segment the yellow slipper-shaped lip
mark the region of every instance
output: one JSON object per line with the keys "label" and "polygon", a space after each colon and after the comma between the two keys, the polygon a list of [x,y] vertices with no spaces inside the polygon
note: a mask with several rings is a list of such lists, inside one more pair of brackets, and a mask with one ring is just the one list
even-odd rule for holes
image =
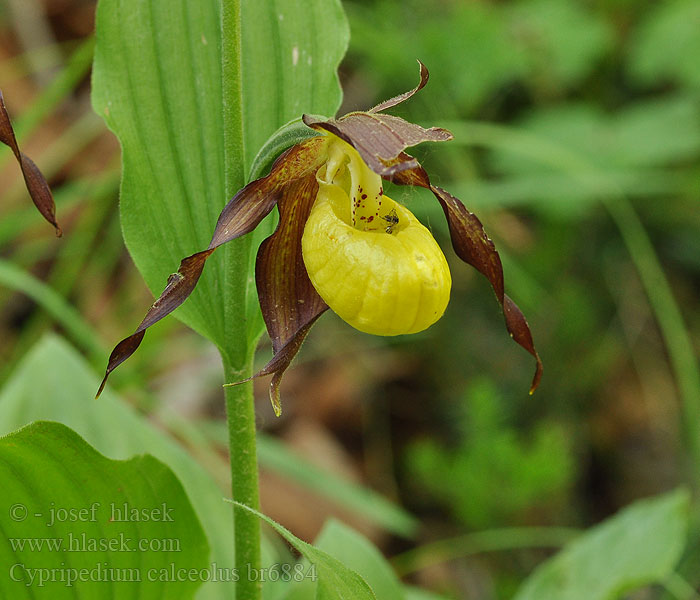
{"label": "yellow slipper-shaped lip", "polygon": [[387,336],[420,332],[436,322],[443,314],[449,301],[451,278],[445,257],[431,234],[408,209],[379,192],[381,200],[372,207],[378,209],[368,216],[358,217],[362,207],[358,208],[357,225],[353,227],[351,212],[353,204],[342,186],[319,179],[319,193],[305,227],[302,242],[303,258],[310,280],[321,297],[335,313],[358,330],[371,334]]}

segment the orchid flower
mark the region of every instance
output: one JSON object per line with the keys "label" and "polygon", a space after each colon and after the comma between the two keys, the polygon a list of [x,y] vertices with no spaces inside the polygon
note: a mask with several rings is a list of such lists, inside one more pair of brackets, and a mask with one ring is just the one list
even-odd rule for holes
{"label": "orchid flower", "polygon": [[112,352],[99,393],[111,371],[129,357],[139,345],[147,328],[179,306],[194,289],[207,259],[220,245],[251,232],[276,205],[279,211],[278,229],[259,246],[256,262],[256,282],[261,311],[272,343],[273,357],[266,366],[252,377],[271,375],[270,397],[277,416],[281,411],[279,388],[281,378],[315,321],[329,308],[358,330],[377,335],[396,335],[423,331],[441,317],[449,301],[451,275],[442,251],[428,231],[407,208],[384,195],[382,180],[427,188],[434,194],[445,213],[455,254],[487,277],[504,312],[507,329],[514,340],[536,358],[537,366],[529,393],[537,388],[543,370],[526,320],[514,302],[505,294],[500,257],[478,218],[450,193],[432,184],[418,161],[403,150],[425,141],[447,141],[454,137],[447,130],[435,127],[427,129],[383,112],[409,98],[427,84],[428,70],[420,62],[420,81],[417,87],[363,112],[353,112],[339,118],[324,120],[304,114],[303,122],[318,133],[285,151],[273,164],[270,174],[245,185],[223,209],[207,249],[185,258],[134,334],[121,341]]}

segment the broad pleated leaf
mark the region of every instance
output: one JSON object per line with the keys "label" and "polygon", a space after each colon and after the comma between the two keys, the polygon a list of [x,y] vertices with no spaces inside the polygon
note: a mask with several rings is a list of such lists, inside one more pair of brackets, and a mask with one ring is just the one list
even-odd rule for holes
{"label": "broad pleated leaf", "polygon": [[[0,436],[38,419],[59,421],[70,427],[101,453],[113,459],[121,459],[147,452],[170,467],[182,484],[206,533],[211,548],[210,561],[228,569],[234,564],[232,539],[233,521],[231,507],[221,499],[224,493],[204,468],[186,451],[160,428],[153,425],[108,388],[98,402],[90,400],[98,382],[93,370],[77,351],[60,338],[50,335],[44,338],[28,353],[0,392]],[[195,596],[202,600],[216,599],[225,600],[231,597],[230,583],[224,582],[206,582]],[[264,564],[275,562],[268,543],[263,543]]]}
{"label": "broad pleated leaf", "polygon": [[247,173],[259,149],[278,128],[305,113],[333,116],[339,108],[342,96],[337,74],[338,65],[345,53],[349,40],[349,28],[340,0],[242,0],[243,43],[245,141]]}
{"label": "broad pleated leaf", "polygon": [[[132,257],[153,292],[159,295],[182,259],[207,248],[220,212],[229,199],[224,195],[224,165],[221,68],[223,56],[233,48],[222,48],[220,29],[220,4],[218,0],[99,0],[97,17],[97,42],[93,82],[93,106],[121,141],[123,156],[121,211],[124,237]],[[341,101],[336,69],[347,45],[347,27],[339,0],[292,0],[261,2],[242,1],[242,72],[244,141],[240,162],[247,172],[259,148],[276,129],[304,111],[332,115]],[[241,305],[254,289],[247,290],[247,273],[231,272],[235,265],[248,265],[249,246],[242,243],[237,251],[217,252],[211,257],[191,298],[177,313],[182,320],[223,348],[227,343],[227,314],[245,314]]]}
{"label": "broad pleated leaf", "polygon": [[[193,580],[176,581],[169,573],[174,571],[207,568],[209,550],[202,528],[180,483],[170,469],[150,455],[141,455],[125,461],[110,460],[100,454],[71,429],[59,423],[38,421],[0,439],[0,476],[4,484],[1,503],[2,525],[0,532],[0,563],[10,570],[0,580],[0,597],[14,599],[45,598],[54,600],[78,598],[129,599],[192,598],[201,581]],[[67,586],[67,577],[74,580]]]}
{"label": "broad pleated leaf", "polygon": [[555,598],[559,600],[612,600],[625,597],[625,593],[649,584],[662,582],[671,575],[683,551],[688,528],[689,508],[689,494],[684,490],[678,490],[670,493],[636,502],[608,520],[592,528],[538,568],[529,578],[516,595],[515,600],[540,600],[546,598]]}

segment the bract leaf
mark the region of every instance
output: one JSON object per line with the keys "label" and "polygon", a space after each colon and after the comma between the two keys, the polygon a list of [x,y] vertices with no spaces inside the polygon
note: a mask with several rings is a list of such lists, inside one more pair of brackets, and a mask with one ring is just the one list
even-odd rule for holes
{"label": "bract leaf", "polygon": [[17,160],[23,175],[27,189],[34,204],[41,214],[55,229],[58,238],[63,234],[56,220],[55,213],[56,209],[53,197],[47,182],[40,170],[32,160],[19,149],[9,115],[5,106],[3,94],[0,90],[0,141],[10,147]]}
{"label": "bract leaf", "polygon": [[255,158],[249,172],[249,180],[254,180],[264,175],[282,152],[304,140],[317,135],[315,131],[307,127],[299,116],[281,127],[262,145]]}
{"label": "bract leaf", "polygon": [[376,595],[363,578],[331,555],[301,540],[280,524],[263,514],[245,505],[235,501],[231,501],[234,505],[255,515],[273,528],[318,569],[318,581],[317,600],[377,600]]}

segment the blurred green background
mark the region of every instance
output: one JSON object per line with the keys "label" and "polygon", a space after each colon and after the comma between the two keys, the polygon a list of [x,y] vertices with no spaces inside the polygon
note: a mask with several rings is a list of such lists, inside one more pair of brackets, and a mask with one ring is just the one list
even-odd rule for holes
{"label": "blurred green background", "polygon": [[[391,557],[432,540],[510,527],[547,526],[541,546],[558,527],[587,527],[636,499],[700,480],[700,380],[697,361],[700,326],[700,2],[623,0],[431,0],[344,1],[351,26],[351,46],[340,73],[346,95],[341,113],[370,106],[416,85],[418,57],[431,71],[429,87],[393,112],[412,121],[451,128],[455,141],[414,149],[435,182],[453,193],[480,217],[504,259],[506,289],[527,315],[546,370],[537,394],[527,396],[533,365],[529,356],[509,340],[489,284],[447,251],[454,279],[452,301],[444,318],[422,335],[382,339],[358,333],[329,313],[315,327],[283,386],[284,416],[275,420],[263,381],[258,389],[260,427],[318,466],[379,491],[417,516],[423,524],[416,540],[393,537],[359,514],[346,515],[336,504],[270,470],[263,473],[263,510],[305,538],[313,537],[328,514],[343,514]],[[3,0],[0,4],[0,84],[21,145],[51,179],[65,236],[59,241],[30,205],[9,149],[0,148],[0,385],[10,379],[19,362],[48,329],[64,334],[101,373],[111,346],[134,328],[152,299],[122,244],[118,215],[119,147],[89,106],[89,72],[95,3],[91,0]],[[111,385],[190,448],[201,449],[202,464],[225,481],[220,363],[214,349],[171,317],[152,329],[138,354],[111,378]],[[396,562],[410,580],[456,598],[507,598],[549,551],[518,548],[517,538],[501,550],[456,547],[409,563]],[[388,193],[409,206],[447,249],[450,244],[442,212],[430,194],[398,188]],[[694,588],[700,583],[700,571],[692,543],[680,570]],[[201,425],[196,443],[183,421]]]}

